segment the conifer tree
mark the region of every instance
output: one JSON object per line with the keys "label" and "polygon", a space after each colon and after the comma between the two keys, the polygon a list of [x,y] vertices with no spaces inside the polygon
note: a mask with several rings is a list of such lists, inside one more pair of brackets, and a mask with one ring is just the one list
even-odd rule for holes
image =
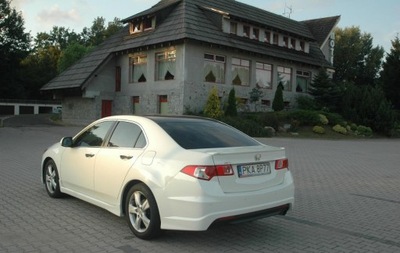
{"label": "conifer tree", "polygon": [[313,96],[315,100],[321,107],[330,109],[336,112],[338,103],[340,100],[340,89],[330,78],[324,68],[321,68],[318,74],[314,78],[312,83],[309,88],[309,93]]}
{"label": "conifer tree", "polygon": [[236,101],[235,90],[233,87],[229,93],[228,101],[228,105],[225,112],[225,116],[237,116],[237,110]]}
{"label": "conifer tree", "polygon": [[216,87],[213,87],[210,91],[207,102],[205,106],[204,113],[204,115],[208,117],[217,119],[221,117],[223,114],[223,110],[222,112],[220,101],[218,96],[218,92]]}
{"label": "conifer tree", "polygon": [[274,97],[274,99],[272,105],[272,109],[275,111],[282,111],[284,109],[283,92],[283,86],[281,82],[280,82],[277,87]]}
{"label": "conifer tree", "polygon": [[392,46],[391,50],[389,54],[387,54],[385,63],[383,65],[383,69],[381,75],[382,86],[387,98],[392,102],[396,109],[400,109],[400,38],[397,36],[392,42]]}

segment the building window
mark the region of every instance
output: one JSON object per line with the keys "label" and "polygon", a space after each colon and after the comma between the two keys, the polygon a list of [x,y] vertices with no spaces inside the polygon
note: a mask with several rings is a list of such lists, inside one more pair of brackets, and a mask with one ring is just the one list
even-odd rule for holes
{"label": "building window", "polygon": [[311,76],[310,72],[306,71],[298,71],[300,70],[296,71],[296,92],[307,92],[308,90],[309,85],[311,81]]}
{"label": "building window", "polygon": [[235,34],[236,36],[237,32],[237,23],[235,22],[230,22],[230,32],[231,34]]}
{"label": "building window", "polygon": [[291,68],[284,67],[280,66],[277,67],[278,77],[278,84],[282,84],[283,88],[283,90],[287,91],[291,91],[292,87],[291,86],[291,75],[292,71]]}
{"label": "building window", "polygon": [[133,96],[132,99],[132,104],[133,114],[138,115],[142,114],[141,113],[140,102],[140,97],[138,96]]}
{"label": "building window", "polygon": [[150,30],[155,28],[155,19],[154,17],[150,17],[140,21],[134,21],[129,24],[129,28],[130,34],[135,34]]}
{"label": "building window", "polygon": [[279,34],[275,33],[273,33],[273,40],[272,44],[277,45],[278,45],[279,39]]}
{"label": "building window", "polygon": [[289,38],[286,36],[283,37],[283,42],[282,46],[285,47],[289,47]]}
{"label": "building window", "polygon": [[265,31],[265,35],[264,42],[269,43],[270,43],[271,39],[271,32],[269,31]]}
{"label": "building window", "polygon": [[250,78],[250,62],[251,61],[242,59],[236,58],[232,58],[232,84],[236,85],[249,86]]}
{"label": "building window", "polygon": [[203,71],[204,81],[207,82],[220,83],[224,83],[225,81],[225,56],[221,56],[210,54],[204,54],[204,64]]}
{"label": "building window", "polygon": [[120,92],[121,90],[121,67],[119,66],[118,65],[115,69],[115,90],[116,92]]}
{"label": "building window", "polygon": [[261,100],[261,105],[266,107],[270,107],[271,105],[271,101],[269,100]]}
{"label": "building window", "polygon": [[291,37],[290,42],[289,48],[291,49],[295,49],[296,47],[296,39],[292,38]]}
{"label": "building window", "polygon": [[168,114],[169,110],[168,105],[168,99],[167,95],[161,95],[157,97],[159,98],[158,108],[158,113],[162,115]]}
{"label": "building window", "polygon": [[176,50],[169,50],[169,51],[158,53],[156,55],[156,80],[160,81],[161,80],[171,80],[175,79],[176,69]]}
{"label": "building window", "polygon": [[305,51],[305,42],[304,41],[300,41],[300,51]]}
{"label": "building window", "polygon": [[253,28],[253,30],[252,39],[259,40],[259,29]]}
{"label": "building window", "polygon": [[243,37],[250,37],[250,26],[248,26],[244,25],[243,28]]}
{"label": "building window", "polygon": [[142,23],[138,22],[139,23],[130,23],[130,33],[133,34],[142,32]]}
{"label": "building window", "polygon": [[272,65],[270,64],[266,64],[258,62],[256,64],[256,76],[257,84],[256,82],[257,87],[262,88],[266,88],[271,89],[272,87]]}
{"label": "building window", "polygon": [[147,55],[132,55],[128,58],[130,58],[130,82],[138,83],[147,81]]}
{"label": "building window", "polygon": [[153,29],[152,23],[152,19],[148,18],[147,20],[146,18],[143,22],[143,30],[145,31]]}

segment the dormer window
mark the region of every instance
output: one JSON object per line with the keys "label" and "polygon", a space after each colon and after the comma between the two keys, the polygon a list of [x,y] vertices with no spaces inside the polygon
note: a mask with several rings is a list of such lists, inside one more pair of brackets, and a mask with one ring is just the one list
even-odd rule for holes
{"label": "dormer window", "polygon": [[148,17],[141,20],[137,20],[131,21],[130,26],[130,34],[135,34],[150,30],[154,29],[155,27],[155,17]]}
{"label": "dormer window", "polygon": [[300,41],[300,51],[305,51],[305,42],[304,41]]}
{"label": "dormer window", "polygon": [[265,31],[265,35],[264,42],[266,43],[270,43],[271,35],[272,34],[268,31]]}
{"label": "dormer window", "polygon": [[130,23],[130,32],[131,34],[138,33],[142,31],[141,23]]}
{"label": "dormer window", "polygon": [[296,47],[296,39],[292,38],[291,37],[289,48],[291,49],[295,49]]}
{"label": "dormer window", "polygon": [[235,22],[230,22],[230,32],[231,34],[235,34],[236,36],[237,32],[237,23]]}
{"label": "dormer window", "polygon": [[283,45],[281,46],[285,47],[289,47],[289,38],[285,36],[283,38]]}
{"label": "dormer window", "polygon": [[259,40],[259,29],[253,28],[253,30],[252,39]]}
{"label": "dormer window", "polygon": [[245,26],[247,25],[243,26],[243,37],[249,37],[250,33],[250,26]]}
{"label": "dormer window", "polygon": [[280,36],[276,33],[274,33],[273,36],[273,43],[271,44],[278,45],[279,37]]}

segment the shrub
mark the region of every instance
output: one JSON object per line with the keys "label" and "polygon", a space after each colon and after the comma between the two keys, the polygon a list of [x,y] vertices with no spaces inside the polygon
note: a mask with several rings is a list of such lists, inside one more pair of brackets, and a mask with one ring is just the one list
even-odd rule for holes
{"label": "shrub", "polygon": [[313,132],[319,134],[324,134],[325,132],[325,131],[324,127],[320,126],[314,126],[313,128]]}
{"label": "shrub", "polygon": [[321,124],[326,125],[330,122],[329,121],[328,118],[324,115],[323,114],[319,114],[319,116]]}
{"label": "shrub", "polygon": [[277,87],[276,91],[275,92],[274,99],[272,105],[272,109],[275,111],[282,111],[284,109],[283,92],[283,86],[281,82],[280,82]]}
{"label": "shrub", "polygon": [[336,125],[332,128],[333,130],[334,131],[341,134],[346,135],[347,133],[347,129],[344,127],[338,124]]}
{"label": "shrub", "polygon": [[228,101],[228,105],[226,109],[225,114],[227,116],[237,116],[237,108],[236,101],[235,90],[236,89],[232,88],[229,93]]}
{"label": "shrub", "polygon": [[255,137],[270,137],[272,136],[272,132],[265,128],[254,120],[236,117],[224,117],[220,119],[227,124],[232,126],[236,128],[250,136]]}
{"label": "shrub", "polygon": [[307,110],[317,110],[319,109],[318,105],[314,99],[314,98],[311,97],[306,95],[300,95],[296,97],[296,100],[298,109]]}
{"label": "shrub", "polygon": [[219,118],[223,115],[223,111],[221,109],[220,101],[218,96],[218,92],[216,87],[213,87],[210,91],[207,102],[204,109],[204,115],[207,117],[214,118],[218,119]]}
{"label": "shrub", "polygon": [[329,122],[329,124],[333,126],[338,124],[341,125],[346,125],[344,124],[344,120],[343,118],[340,114],[334,113],[324,113],[324,116],[325,114]]}
{"label": "shrub", "polygon": [[270,126],[274,128],[277,132],[279,130],[280,122],[279,118],[279,114],[278,114],[274,112],[268,112],[263,114],[263,117],[261,121],[264,126]]}
{"label": "shrub", "polygon": [[297,132],[299,130],[300,122],[297,120],[292,120],[290,126],[289,131],[292,132]]}
{"label": "shrub", "polygon": [[300,123],[300,125],[307,125],[309,126],[316,125],[320,124],[320,120],[319,113],[315,111],[303,110],[296,110],[288,113],[287,118],[289,119],[289,123],[290,122],[294,120],[298,120]]}
{"label": "shrub", "polygon": [[357,127],[356,132],[355,130],[356,135],[365,136],[372,136],[373,131],[372,130],[370,127],[366,127],[366,126],[361,125]]}

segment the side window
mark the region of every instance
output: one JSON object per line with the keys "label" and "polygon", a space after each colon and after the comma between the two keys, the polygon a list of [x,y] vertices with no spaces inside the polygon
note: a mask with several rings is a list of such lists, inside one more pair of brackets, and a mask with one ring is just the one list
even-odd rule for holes
{"label": "side window", "polygon": [[73,147],[97,147],[101,146],[110,128],[114,123],[114,122],[109,121],[107,122],[103,122],[93,126],[77,137],[74,141]]}
{"label": "side window", "polygon": [[135,124],[126,122],[119,122],[112,135],[108,144],[108,147],[115,147],[136,148],[143,148],[146,144],[141,128]]}

